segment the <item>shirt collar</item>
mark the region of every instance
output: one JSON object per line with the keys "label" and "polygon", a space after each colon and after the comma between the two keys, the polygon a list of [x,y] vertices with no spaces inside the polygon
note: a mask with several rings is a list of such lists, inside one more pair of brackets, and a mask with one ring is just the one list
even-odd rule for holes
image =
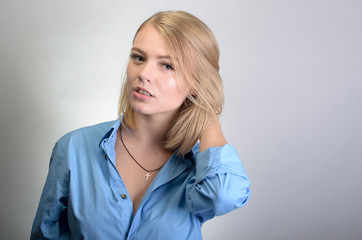
{"label": "shirt collar", "polygon": [[99,147],[103,146],[101,145],[103,141],[117,134],[117,131],[121,123],[122,119],[121,118],[117,118],[119,119],[115,120],[113,124],[108,130],[102,138],[99,143]]}
{"label": "shirt collar", "polygon": [[[171,169],[171,175],[167,177],[172,178],[180,174],[179,170],[182,169],[181,172],[187,167],[190,167],[190,164],[194,164],[195,152],[195,151],[198,152],[199,143],[197,143],[190,152],[182,156],[178,156],[174,153],[166,164],[167,168]],[[103,143],[107,142],[106,146],[107,145],[115,145],[115,142],[111,141],[112,142],[108,142],[108,139],[116,139],[117,130],[118,130],[122,122],[123,118],[123,116],[112,122],[114,123],[112,125],[102,138],[99,143],[99,147],[101,148]],[[180,164],[182,166],[180,169]]]}

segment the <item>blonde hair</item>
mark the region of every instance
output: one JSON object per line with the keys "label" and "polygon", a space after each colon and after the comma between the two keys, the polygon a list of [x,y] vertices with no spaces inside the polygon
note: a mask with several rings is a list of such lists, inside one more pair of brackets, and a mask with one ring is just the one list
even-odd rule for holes
{"label": "blonde hair", "polygon": [[[167,43],[170,53],[172,59],[178,59],[174,61],[176,74],[183,77],[190,85],[192,90],[187,96],[171,123],[164,141],[164,148],[173,151],[180,155],[189,152],[199,139],[211,120],[216,116],[221,114],[224,98],[222,80],[219,73],[219,48],[215,38],[211,31],[201,20],[190,14],[182,11],[169,11],[157,13],[145,21],[136,32],[135,37],[146,26],[150,24],[156,28]],[[134,113],[129,103],[127,91],[127,81],[124,81],[119,103],[119,117],[124,116],[123,121],[129,128],[134,128]]]}

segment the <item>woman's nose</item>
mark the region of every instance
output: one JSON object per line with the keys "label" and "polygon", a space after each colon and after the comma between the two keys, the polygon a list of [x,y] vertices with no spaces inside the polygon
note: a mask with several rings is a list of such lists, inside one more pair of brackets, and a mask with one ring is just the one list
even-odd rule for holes
{"label": "woman's nose", "polygon": [[155,71],[155,67],[152,62],[147,62],[145,63],[144,63],[143,67],[139,75],[140,79],[143,81],[145,81],[152,82],[155,77],[156,72]]}

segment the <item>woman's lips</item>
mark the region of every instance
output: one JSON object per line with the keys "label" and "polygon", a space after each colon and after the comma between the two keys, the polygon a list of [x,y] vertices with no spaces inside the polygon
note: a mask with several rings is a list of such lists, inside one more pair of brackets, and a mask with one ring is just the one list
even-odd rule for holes
{"label": "woman's lips", "polygon": [[150,93],[150,92],[143,88],[139,87],[134,87],[136,88],[133,88],[134,93],[137,98],[145,99],[146,97],[146,99],[154,96]]}

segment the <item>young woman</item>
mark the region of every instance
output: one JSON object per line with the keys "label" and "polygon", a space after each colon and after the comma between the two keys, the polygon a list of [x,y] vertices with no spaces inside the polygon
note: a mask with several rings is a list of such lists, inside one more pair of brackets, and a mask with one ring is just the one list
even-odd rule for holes
{"label": "young woman", "polygon": [[215,216],[224,214],[245,204],[250,196],[249,187],[250,183],[234,148],[226,143],[217,116],[221,113],[223,101],[223,91],[221,78],[219,74],[219,51],[215,38],[207,26],[193,15],[181,11],[157,13],[142,24],[136,33],[130,55],[126,78],[120,99],[118,120],[80,129],[67,134],[56,143],[52,153],[49,171],[36,216],[33,225],[31,239],[201,239],[201,224]]}

